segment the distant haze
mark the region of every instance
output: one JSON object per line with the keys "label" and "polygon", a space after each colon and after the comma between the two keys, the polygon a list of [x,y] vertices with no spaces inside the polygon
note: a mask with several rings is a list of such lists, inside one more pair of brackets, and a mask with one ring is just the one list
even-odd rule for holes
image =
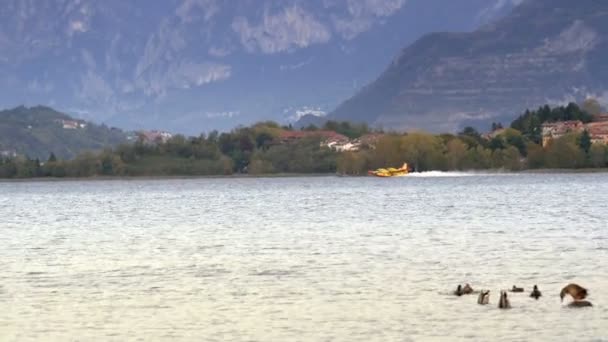
{"label": "distant haze", "polygon": [[329,112],[379,75],[401,49],[426,33],[437,31],[469,31],[507,13],[519,1],[491,0],[266,0],[252,1],[189,0],[147,1],[42,0],[38,1],[4,0],[0,12],[0,106],[7,109],[20,105],[48,105],[75,116],[125,128],[159,128],[192,134],[213,129],[225,129],[259,120],[295,121],[304,114],[320,115]]}

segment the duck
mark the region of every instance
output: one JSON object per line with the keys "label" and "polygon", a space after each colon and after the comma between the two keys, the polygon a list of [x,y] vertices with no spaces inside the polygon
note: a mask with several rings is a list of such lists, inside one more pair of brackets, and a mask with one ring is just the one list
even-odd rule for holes
{"label": "duck", "polygon": [[516,293],[524,292],[524,288],[520,287],[516,287],[514,284],[512,288],[510,291]]}
{"label": "duck", "polygon": [[568,307],[571,308],[591,307],[593,306],[592,303],[586,300],[576,300],[568,304]]}
{"label": "duck", "polygon": [[459,284],[457,287],[458,288],[454,291],[454,295],[458,296],[462,296],[463,294],[462,285]]}
{"label": "duck", "polygon": [[534,285],[532,292],[531,291],[530,297],[532,297],[536,299],[537,301],[542,295],[542,294],[539,290],[537,286],[538,285]]}
{"label": "duck", "polygon": [[503,290],[504,291],[501,291],[500,299],[498,304],[498,308],[501,309],[510,309],[511,307],[510,303],[507,297],[507,292]]}
{"label": "duck", "polygon": [[462,290],[463,294],[469,294],[473,293],[473,288],[467,283]]}
{"label": "duck", "polygon": [[481,305],[485,305],[489,304],[489,298],[490,290],[485,290],[487,291],[481,290],[480,294],[479,294],[477,303]]}
{"label": "duck", "polygon": [[581,286],[577,284],[571,283],[566,286],[562,289],[560,293],[560,297],[562,302],[567,293],[569,295],[575,300],[573,301],[580,301],[586,298],[588,294],[588,293],[587,289],[586,289]]}

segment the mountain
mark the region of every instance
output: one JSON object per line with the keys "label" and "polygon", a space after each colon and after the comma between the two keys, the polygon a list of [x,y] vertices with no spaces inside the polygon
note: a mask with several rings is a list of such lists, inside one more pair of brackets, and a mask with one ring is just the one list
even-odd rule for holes
{"label": "mountain", "polygon": [[392,129],[423,129],[431,131],[453,131],[467,125],[486,126],[492,121],[510,121],[526,109],[549,103],[554,104],[576,101],[592,96],[605,103],[608,95],[608,1],[590,0],[526,0],[503,18],[469,33],[440,32],[426,35],[402,51],[378,78],[332,112],[328,119],[360,121]]}
{"label": "mountain", "polygon": [[9,156],[16,154],[46,160],[52,152],[59,158],[70,158],[84,151],[91,150],[100,150],[104,148],[127,142],[127,135],[121,130],[76,119],[47,107],[40,106],[28,108],[22,106],[13,109],[0,111],[0,156]]}
{"label": "mountain", "polygon": [[2,0],[0,14],[0,107],[47,105],[79,118],[130,129],[147,128],[194,134],[213,129],[225,129],[259,120],[294,121],[306,114],[323,115],[373,79],[400,49],[426,33],[434,31],[470,31],[508,12],[519,0],[323,0],[169,0],[159,1],[137,0]]}

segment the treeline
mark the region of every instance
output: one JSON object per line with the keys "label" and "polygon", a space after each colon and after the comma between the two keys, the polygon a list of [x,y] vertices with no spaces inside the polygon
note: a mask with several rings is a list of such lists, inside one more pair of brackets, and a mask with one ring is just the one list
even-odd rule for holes
{"label": "treeline", "polygon": [[561,106],[552,108],[547,105],[541,107],[534,111],[525,110],[526,112],[513,121],[511,125],[511,128],[518,130],[529,140],[538,144],[542,142],[542,133],[541,126],[543,123],[550,122],[577,120],[587,123],[592,121],[592,116],[589,112],[582,109],[574,103],[571,103],[566,106]]}
{"label": "treeline", "polygon": [[[605,145],[592,143],[588,132],[570,134],[550,142],[546,147],[541,146],[540,126],[542,122],[564,120],[591,120],[589,114],[574,104],[563,107],[550,108],[546,106],[534,111],[528,111],[514,121],[509,128],[496,131],[491,137],[484,137],[474,128],[468,127],[457,134],[432,135],[420,132],[405,134],[381,134],[371,147],[349,152],[339,152],[324,145],[322,135],[308,134],[297,139],[287,140],[281,138],[283,132],[294,129],[271,122],[264,122],[223,133],[214,132],[196,137],[175,136],[164,143],[147,143],[142,140],[97,153],[84,153],[71,160],[61,160],[52,155],[45,161],[23,157],[0,158],[0,178],[56,177],[129,176],[204,175],[299,173],[336,173],[352,175],[364,175],[368,170],[388,166],[399,167],[406,161],[415,171],[440,170],[470,170],[493,169],[516,170],[546,168],[586,168],[607,166],[608,151]],[[330,121],[323,127],[306,126],[305,131],[335,131],[352,138],[375,132],[364,125]],[[501,128],[502,124],[494,123],[493,128]]]}
{"label": "treeline", "polygon": [[374,150],[341,153],[338,158],[338,172],[343,174],[362,175],[368,170],[389,166],[399,167],[405,161],[416,171],[440,170],[444,171],[457,170],[465,171],[470,170],[499,169],[515,171],[527,169],[568,169],[606,167],[608,159],[608,148],[604,145],[591,143],[588,133],[577,134],[573,133],[552,141],[545,147],[528,140],[517,130],[509,128],[492,139],[484,139],[474,130],[470,128],[456,135],[447,134],[437,135],[422,133],[412,133],[405,135],[388,135],[379,140]]}
{"label": "treeline", "polygon": [[[354,139],[364,135],[372,132],[372,131],[367,124],[363,123],[360,124],[347,122],[340,122],[329,120],[320,128],[312,124],[308,126],[303,128],[302,130],[307,131],[317,131],[322,130],[333,131],[337,133],[341,134],[349,138]],[[381,130],[375,130],[376,133],[381,132]]]}
{"label": "treeline", "polygon": [[99,153],[84,153],[71,160],[59,160],[52,154],[48,160],[43,162],[25,157],[7,158],[0,158],[0,178],[59,177],[126,176],[211,175],[230,175],[236,173],[262,174],[271,173],[329,173],[336,172],[337,152],[322,145],[322,136],[311,136],[284,144],[279,140],[281,132],[294,129],[289,127],[281,127],[273,122],[262,122],[249,127],[241,127],[227,133],[214,132],[196,137],[175,136],[164,143],[147,143],[143,140],[139,140],[133,144],[122,145],[114,149],[107,149]]}
{"label": "treeline", "polygon": [[504,129],[501,123],[492,123],[493,135],[484,137],[472,127],[468,127],[456,135],[450,134],[433,135],[425,133],[412,133],[404,135],[388,135],[379,140],[375,149],[342,153],[338,159],[338,172],[345,174],[364,174],[367,170],[390,166],[398,167],[405,161],[416,171],[441,170],[467,170],[502,169],[515,171],[526,169],[558,169],[599,168],[608,166],[608,146],[601,144],[592,144],[589,132],[572,133],[552,141],[542,148],[542,124],[548,122],[579,120],[585,123],[592,121],[592,114],[599,114],[597,101],[585,101],[583,108],[574,103],[556,107],[543,106],[535,110],[528,110],[511,123],[510,128]]}

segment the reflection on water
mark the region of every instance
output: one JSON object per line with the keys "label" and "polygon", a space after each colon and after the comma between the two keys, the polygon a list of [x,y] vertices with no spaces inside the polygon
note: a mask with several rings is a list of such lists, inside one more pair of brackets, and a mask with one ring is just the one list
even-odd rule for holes
{"label": "reflection on water", "polygon": [[[0,340],[68,340],[309,341],[498,340],[590,340],[608,338],[608,182],[608,175],[475,175],[467,177],[339,178],[233,179],[0,183],[0,336]],[[559,303],[559,288],[570,281],[589,287],[592,309],[566,309]],[[489,306],[476,305],[476,296],[454,297],[448,294],[461,282],[492,290]],[[510,295],[513,310],[497,310],[498,291],[515,285],[526,287],[526,293]],[[528,298],[528,291],[537,283],[544,295],[538,302]]]}

